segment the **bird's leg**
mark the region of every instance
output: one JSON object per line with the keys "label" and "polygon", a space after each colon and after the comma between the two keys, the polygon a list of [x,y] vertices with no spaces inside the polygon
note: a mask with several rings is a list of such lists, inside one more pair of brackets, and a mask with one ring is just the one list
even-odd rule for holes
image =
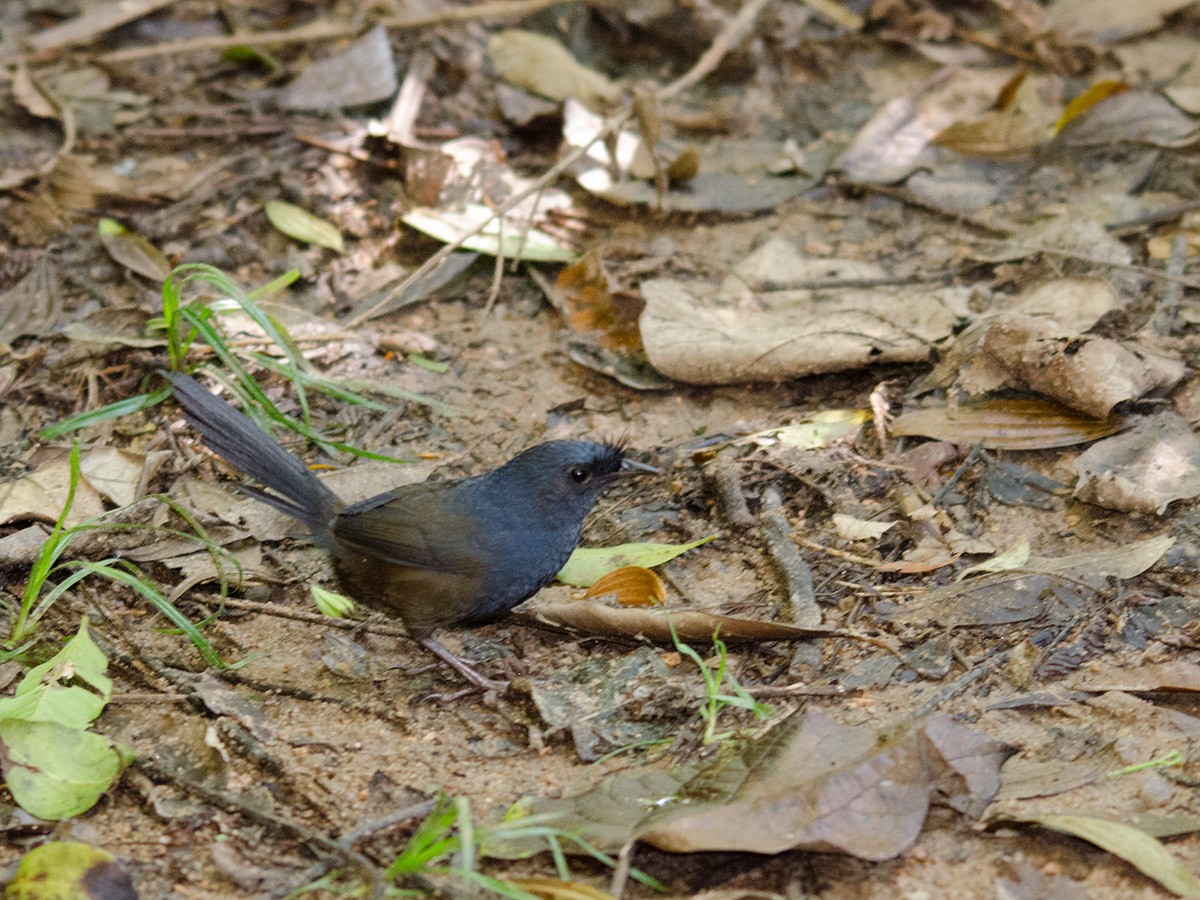
{"label": "bird's leg", "polygon": [[509,683],[490,679],[483,675],[462,659],[456,655],[434,638],[426,636],[416,639],[419,644],[449,665],[462,675],[468,682],[480,691],[495,691],[499,693],[506,692]]}

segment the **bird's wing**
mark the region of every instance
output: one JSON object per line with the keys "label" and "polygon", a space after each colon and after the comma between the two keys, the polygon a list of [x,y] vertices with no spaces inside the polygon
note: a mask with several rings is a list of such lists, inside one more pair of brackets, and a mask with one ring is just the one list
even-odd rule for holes
{"label": "bird's wing", "polygon": [[335,517],[332,528],[334,535],[343,546],[364,556],[397,565],[461,575],[482,575],[486,570],[484,546],[486,531],[473,516],[464,513],[449,483],[436,482],[407,486],[348,507]]}

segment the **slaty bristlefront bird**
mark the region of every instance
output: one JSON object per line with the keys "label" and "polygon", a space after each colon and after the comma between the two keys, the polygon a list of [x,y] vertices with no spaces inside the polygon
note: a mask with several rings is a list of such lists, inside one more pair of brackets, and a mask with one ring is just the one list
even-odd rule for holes
{"label": "slaty bristlefront bird", "polygon": [[560,439],[535,445],[495,470],[474,477],[405,485],[347,506],[303,464],[247,417],[185,374],[171,372],[168,376],[185,417],[211,450],[266,488],[244,487],[252,496],[301,521],[330,556],[344,592],[368,606],[401,619],[414,640],[451,665],[480,690],[502,688],[446,649],[432,634],[440,627],[485,622],[504,614],[550,583],[576,547],[585,519],[603,492],[624,473],[632,473],[622,445]]}

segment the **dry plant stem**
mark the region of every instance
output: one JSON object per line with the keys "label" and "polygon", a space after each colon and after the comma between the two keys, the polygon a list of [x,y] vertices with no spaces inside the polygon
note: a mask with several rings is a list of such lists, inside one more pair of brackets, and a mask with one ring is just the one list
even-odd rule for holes
{"label": "dry plant stem", "polygon": [[1005,663],[1010,655],[1010,651],[1004,651],[991,658],[974,665],[948,685],[921,704],[906,718],[917,719],[925,716],[937,710],[942,704],[963,692],[978,680]]}
{"label": "dry plant stem", "polygon": [[1119,263],[1057,248],[1029,245],[1013,244],[1017,248],[1092,264],[1101,267],[1140,274],[1153,279],[1177,284],[1195,289],[1200,289],[1200,279],[1184,277],[1170,272],[1141,265]]}
{"label": "dry plant stem", "polygon": [[435,802],[431,800],[414,804],[364,823],[338,840],[339,845],[349,849],[359,841],[402,823],[428,815],[435,808]]}
{"label": "dry plant stem", "polygon": [[878,560],[874,560],[863,556],[825,546],[819,543],[793,534],[792,539],[801,546],[849,562],[875,569],[881,569],[885,565]]}
{"label": "dry plant stem", "polygon": [[982,221],[962,213],[947,209],[915,196],[908,190],[890,185],[886,185],[855,182],[844,186],[893,199],[905,204],[981,231],[994,238],[1007,238],[1017,231],[1016,226],[996,225]]}
{"label": "dry plant stem", "polygon": [[1200,200],[1193,200],[1149,212],[1139,216],[1110,223],[1104,227],[1110,232],[1119,235],[1123,233],[1142,229],[1178,219],[1186,213],[1200,208]]}
{"label": "dry plant stem", "polygon": [[749,34],[759,16],[770,0],[749,0],[726,25],[691,69],[675,81],[664,87],[658,94],[659,101],[664,101],[673,98],[699,82],[714,71],[725,56]]}
{"label": "dry plant stem", "polygon": [[508,683],[487,678],[464,661],[455,655],[437,640],[431,637],[425,637],[416,640],[420,645],[443,661],[454,669],[473,686],[483,692],[494,691],[498,693],[504,693],[509,687]]}
{"label": "dry plant stem", "polygon": [[763,685],[744,688],[751,697],[775,697],[782,696],[786,697],[805,696],[821,697],[840,696],[846,696],[850,694],[862,694],[861,690],[851,690],[839,685],[811,685],[804,683],[797,683],[781,686]]}
{"label": "dry plant stem", "polygon": [[[363,30],[361,24],[319,21],[292,29],[230,35],[216,35],[114,51],[97,57],[101,63],[114,63],[153,57],[199,51],[223,50],[236,46],[260,47],[285,45],[358,36]],[[384,16],[374,22],[386,29],[420,29],[476,19],[522,17],[549,6],[562,4],[571,0],[492,0],[486,2],[454,7],[423,16]]]}
{"label": "dry plant stem", "polygon": [[632,865],[632,860],[636,847],[636,841],[629,841],[621,847],[617,855],[617,863],[614,869],[610,884],[609,895],[620,900],[627,885]]}
{"label": "dry plant stem", "polygon": [[[1166,283],[1159,302],[1150,322],[1150,327],[1153,333],[1159,335],[1169,335],[1176,329],[1178,322],[1178,312],[1182,299],[1183,287],[1178,281]],[[1166,270],[1168,274],[1178,277],[1183,275],[1185,268],[1189,241],[1187,235],[1180,233],[1173,238],[1170,256],[1167,262]]]}
{"label": "dry plant stem", "polygon": [[777,488],[771,487],[764,492],[759,522],[768,552],[783,579],[788,601],[788,623],[803,627],[819,627],[822,623],[822,615],[815,599],[811,568],[791,537],[792,527],[784,514],[781,494]]}
{"label": "dry plant stem", "polygon": [[303,842],[319,848],[358,868],[370,883],[372,900],[384,900],[386,889],[384,874],[366,857],[328,837],[291,820],[246,804],[237,795],[213,789],[185,777],[149,758],[141,757],[134,764],[152,778],[172,783],[221,809],[236,811],[247,818],[277,829]]}
{"label": "dry plant stem", "polygon": [[877,277],[871,278],[825,279],[786,281],[763,280],[756,286],[762,291],[807,290],[825,290],[896,286],[919,284],[934,283],[951,278],[963,271],[964,267],[954,267],[920,275]]}
{"label": "dry plant stem", "polygon": [[[496,254],[492,281],[480,319],[480,325],[488,318],[499,294],[503,279],[505,258],[504,253],[504,218],[499,216],[497,235],[497,254]],[[528,223],[523,233],[528,234]]]}
{"label": "dry plant stem", "polygon": [[333,618],[322,614],[295,610],[272,603],[264,603],[233,598],[210,598],[207,602],[232,608],[321,625],[342,630],[353,630],[392,637],[411,637],[402,627],[344,619]]}
{"label": "dry plant stem", "polygon": [[704,469],[704,474],[710,478],[717,495],[726,519],[731,527],[744,532],[754,527],[756,521],[749,509],[742,486],[740,475],[733,448],[725,448],[720,451]]}
{"label": "dry plant stem", "polygon": [[968,469],[981,454],[983,450],[983,441],[979,441],[970,451],[947,481],[929,501],[930,506],[937,507],[956,486]]}

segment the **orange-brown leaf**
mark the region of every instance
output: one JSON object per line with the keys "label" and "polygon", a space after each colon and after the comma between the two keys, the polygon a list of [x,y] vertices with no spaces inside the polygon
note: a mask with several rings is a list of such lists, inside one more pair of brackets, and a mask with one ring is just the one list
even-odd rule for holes
{"label": "orange-brown leaf", "polygon": [[662,605],[665,601],[665,588],[660,578],[652,570],[637,566],[625,566],[603,576],[591,585],[584,597],[586,599],[612,594],[621,606],[645,606]]}

